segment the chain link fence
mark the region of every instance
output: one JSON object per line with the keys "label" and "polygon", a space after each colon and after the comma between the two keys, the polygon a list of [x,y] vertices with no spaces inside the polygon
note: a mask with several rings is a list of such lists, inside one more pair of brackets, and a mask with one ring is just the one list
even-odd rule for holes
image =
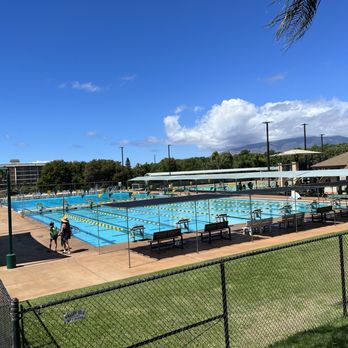
{"label": "chain link fence", "polygon": [[10,295],[8,293],[1,280],[0,281],[0,347],[11,347],[12,345],[11,319],[10,315],[11,301]]}
{"label": "chain link fence", "polygon": [[348,246],[348,233],[342,233],[252,252],[136,280],[118,284],[111,287],[72,296],[57,295],[55,300],[47,303],[39,302],[23,303],[20,311],[21,341],[23,347],[223,347],[289,347],[292,338],[332,324],[346,316],[345,256]]}

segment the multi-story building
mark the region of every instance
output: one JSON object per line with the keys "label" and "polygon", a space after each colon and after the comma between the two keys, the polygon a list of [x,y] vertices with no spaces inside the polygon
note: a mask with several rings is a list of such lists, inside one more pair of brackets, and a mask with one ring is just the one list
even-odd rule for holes
{"label": "multi-story building", "polygon": [[1,167],[9,168],[10,172],[11,183],[13,186],[36,185],[40,176],[42,168],[46,162],[21,163],[19,160],[15,159],[10,161],[10,163],[4,164],[0,164],[0,168]]}

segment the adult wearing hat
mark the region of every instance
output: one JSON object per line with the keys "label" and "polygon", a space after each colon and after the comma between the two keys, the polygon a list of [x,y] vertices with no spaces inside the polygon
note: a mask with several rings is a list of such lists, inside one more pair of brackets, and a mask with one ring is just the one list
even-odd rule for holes
{"label": "adult wearing hat", "polygon": [[65,217],[64,216],[61,220],[61,226],[60,233],[59,233],[61,237],[61,244],[63,248],[63,254],[68,253],[66,254],[70,254],[69,238],[70,239],[71,237],[71,229],[70,224],[67,218]]}

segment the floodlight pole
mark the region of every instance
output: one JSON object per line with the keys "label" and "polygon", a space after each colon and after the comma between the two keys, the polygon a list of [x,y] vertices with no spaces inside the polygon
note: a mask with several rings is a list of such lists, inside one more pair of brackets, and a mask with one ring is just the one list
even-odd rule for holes
{"label": "floodlight pole", "polygon": [[325,134],[320,134],[321,140],[321,161],[323,158],[324,145],[323,138]]}
{"label": "floodlight pole", "polygon": [[16,255],[13,251],[13,247],[12,228],[12,220],[11,199],[11,186],[10,173],[10,169],[8,168],[0,168],[0,172],[2,173],[6,173],[7,187],[7,195],[8,217],[8,235],[9,245],[8,243],[9,249],[8,253],[6,256],[6,261],[7,269],[17,268],[16,267]]}
{"label": "floodlight pole", "polygon": [[323,139],[323,138],[325,134],[320,134],[321,138],[321,152],[323,153],[324,146]]}
{"label": "floodlight pole", "polygon": [[306,131],[306,126],[309,125],[305,123],[301,124],[303,125],[304,131],[304,150],[307,150],[307,146]]}
{"label": "floodlight pole", "polygon": [[124,147],[122,146],[120,147],[121,151],[121,164],[122,168],[121,166],[122,174],[122,188],[124,184],[124,155],[123,151]]}
{"label": "floodlight pole", "polygon": [[168,172],[170,176],[171,174],[171,169],[170,160],[171,162],[170,149],[171,145],[169,143],[167,148],[168,156]]}
{"label": "floodlight pole", "polygon": [[[267,170],[270,171],[270,154],[269,137],[269,123],[273,122],[271,121],[266,121],[262,123],[266,125],[266,135],[267,153]],[[270,178],[268,178],[268,187],[270,187]]]}
{"label": "floodlight pole", "polygon": [[[307,150],[307,146],[306,131],[306,126],[309,125],[305,123],[301,124],[303,125],[304,131],[304,150]],[[307,169],[307,157],[305,154],[304,158],[305,162],[305,169]]]}

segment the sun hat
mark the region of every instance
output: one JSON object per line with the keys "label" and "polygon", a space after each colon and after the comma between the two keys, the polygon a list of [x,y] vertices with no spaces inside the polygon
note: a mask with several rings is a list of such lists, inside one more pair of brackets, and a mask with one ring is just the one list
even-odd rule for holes
{"label": "sun hat", "polygon": [[61,220],[61,222],[65,223],[68,222],[67,218],[63,217]]}

